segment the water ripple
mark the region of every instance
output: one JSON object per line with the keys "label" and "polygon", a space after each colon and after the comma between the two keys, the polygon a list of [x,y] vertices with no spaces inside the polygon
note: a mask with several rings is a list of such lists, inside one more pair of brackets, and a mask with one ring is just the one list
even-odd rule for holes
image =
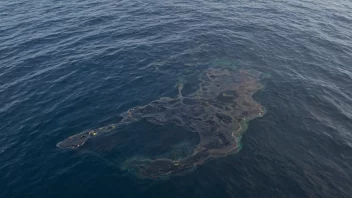
{"label": "water ripple", "polygon": [[[0,2],[0,115],[0,175],[1,197],[20,197],[24,194],[35,197],[60,196],[146,197],[155,195],[172,197],[350,197],[352,192],[348,184],[352,182],[352,132],[352,86],[352,57],[352,3],[348,0],[326,1],[317,2],[311,0],[291,1],[197,0],[192,2],[181,0],[156,1],[124,0],[115,1],[75,0],[70,2],[7,0]],[[116,122],[120,113],[133,106],[142,105],[164,96],[174,96],[177,92],[174,86],[181,82],[185,83],[185,92],[196,89],[196,78],[204,69],[218,66],[239,67],[261,71],[270,78],[262,80],[266,87],[254,97],[268,109],[267,116],[252,122],[244,138],[244,148],[237,155],[211,161],[188,175],[161,182],[139,181],[128,176],[117,167],[121,160],[131,157],[128,151],[118,150],[109,155],[103,156],[93,151],[74,152],[60,151],[55,146],[59,140],[78,132]],[[124,133],[126,141],[119,141],[120,146],[138,147],[140,145],[128,145],[130,139]]]}

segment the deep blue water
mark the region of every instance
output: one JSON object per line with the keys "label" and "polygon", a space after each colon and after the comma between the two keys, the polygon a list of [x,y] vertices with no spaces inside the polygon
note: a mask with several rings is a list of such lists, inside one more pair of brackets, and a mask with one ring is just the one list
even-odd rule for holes
{"label": "deep blue water", "polygon": [[[123,1],[103,0],[80,0],[64,1],[42,0],[35,1],[15,0],[2,0],[0,4],[0,198],[31,197],[161,197],[328,197],[352,197],[352,3],[348,0],[326,0],[322,1],[302,0],[263,1],[229,0],[216,1],[136,0]],[[70,151],[57,148],[56,143],[73,134],[117,122],[121,113],[136,105],[144,105],[161,97],[174,96],[177,92],[176,83],[184,82],[189,91],[197,87],[197,77],[200,72],[215,66],[219,66],[257,70],[268,75],[262,82],[266,87],[253,97],[268,110],[264,117],[253,120],[243,138],[243,148],[239,153],[207,162],[190,173],[163,181],[139,180],[119,168],[119,163],[136,155],[148,155],[172,148],[187,148],[198,141],[194,134],[170,125],[160,127],[145,123],[131,125],[119,133],[112,135],[110,140],[90,142],[92,148]]]}

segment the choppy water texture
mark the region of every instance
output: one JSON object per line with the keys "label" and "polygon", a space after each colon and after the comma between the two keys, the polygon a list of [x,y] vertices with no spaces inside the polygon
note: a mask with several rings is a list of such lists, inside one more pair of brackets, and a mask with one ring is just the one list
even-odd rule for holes
{"label": "choppy water texture", "polygon": [[[351,197],[352,169],[352,99],[352,3],[346,0],[330,1],[151,1],[110,1],[58,1],[42,0],[36,1],[6,0],[0,3],[0,197],[153,197]],[[145,105],[162,97],[178,98],[178,85],[183,84],[182,94],[187,97],[199,89],[199,75],[214,68],[233,70],[259,71],[268,77],[259,81],[265,85],[264,89],[254,94],[254,99],[268,110],[264,117],[253,119],[242,139],[243,148],[237,154],[211,160],[184,174],[164,180],[136,179],[125,162],[156,158],[181,159],[191,154],[201,140],[196,134],[173,123],[162,125],[140,121],[124,127],[117,132],[104,135],[87,141],[82,149],[71,150],[59,149],[55,145],[60,141],[79,132],[121,122],[120,114],[134,107]]]}

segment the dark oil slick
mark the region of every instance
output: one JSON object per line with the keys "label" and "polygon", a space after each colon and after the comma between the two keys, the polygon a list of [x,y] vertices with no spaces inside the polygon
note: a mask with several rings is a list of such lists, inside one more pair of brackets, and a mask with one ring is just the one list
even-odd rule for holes
{"label": "dark oil slick", "polygon": [[129,161],[129,166],[133,167],[141,177],[156,178],[173,173],[179,173],[202,164],[209,158],[212,158],[229,155],[237,152],[240,146],[240,140],[243,132],[246,130],[248,121],[254,118],[259,117],[264,115],[264,108],[254,100],[251,96],[263,87],[258,81],[261,74],[244,70],[238,70],[220,69],[207,69],[200,79],[199,89],[188,96],[182,96],[182,85],[178,85],[178,96],[175,98],[163,97],[144,106],[133,107],[126,112],[122,114],[123,120],[119,123],[110,125],[93,130],[68,137],[63,141],[56,145],[61,148],[77,148],[81,146],[89,139],[112,131],[121,125],[127,124],[144,119],[157,125],[164,125],[169,123],[173,123],[190,131],[198,133],[200,137],[200,142],[191,155],[175,161],[170,159],[140,160]]}

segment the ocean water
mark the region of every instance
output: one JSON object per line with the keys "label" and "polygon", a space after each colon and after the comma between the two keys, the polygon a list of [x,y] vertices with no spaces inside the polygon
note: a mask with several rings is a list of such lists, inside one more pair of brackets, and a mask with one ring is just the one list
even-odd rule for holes
{"label": "ocean water", "polygon": [[[0,198],[33,197],[203,197],[297,197],[352,198],[352,2],[348,0],[325,0],[321,1],[303,0],[258,1],[236,0],[197,0],[193,1],[175,0],[122,0],[80,0],[64,1],[42,0],[33,1],[17,0],[2,0],[0,4]],[[197,76],[204,70],[218,66],[260,71],[267,77],[261,81],[266,87],[254,95],[255,100],[265,106],[267,111],[266,116],[252,120],[242,139],[243,148],[237,154],[211,160],[182,176],[177,176],[161,181],[135,178],[118,165],[125,160],[140,156],[161,155],[168,150],[171,156],[178,157],[189,153],[197,141],[197,136],[173,125],[157,126],[143,122],[132,125],[104,140],[87,142],[87,148],[76,150],[64,150],[56,147],[56,143],[71,135],[87,130],[118,122],[121,113],[137,105],[144,105],[161,97],[174,97],[177,93],[176,84],[183,82],[186,90],[194,90],[197,86]]]}

